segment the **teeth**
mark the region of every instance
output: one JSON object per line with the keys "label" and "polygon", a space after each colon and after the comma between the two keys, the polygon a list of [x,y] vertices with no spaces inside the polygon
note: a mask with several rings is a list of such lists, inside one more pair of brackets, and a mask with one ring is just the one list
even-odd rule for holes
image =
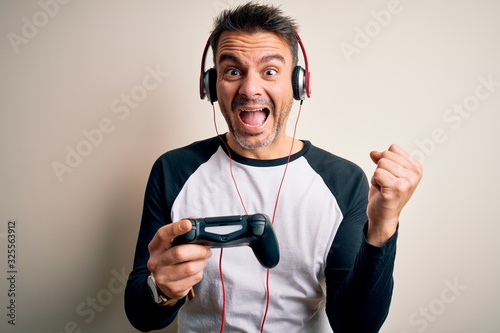
{"label": "teeth", "polygon": [[260,109],[250,110],[241,109],[241,111],[247,112],[251,112],[262,111],[265,109],[263,108],[258,108]]}

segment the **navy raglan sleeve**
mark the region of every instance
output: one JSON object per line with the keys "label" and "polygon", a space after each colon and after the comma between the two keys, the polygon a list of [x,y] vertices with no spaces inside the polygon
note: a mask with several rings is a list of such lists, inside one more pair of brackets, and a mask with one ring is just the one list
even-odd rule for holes
{"label": "navy raglan sleeve", "polygon": [[143,210],[134,259],[133,269],[129,276],[125,292],[125,312],[131,324],[140,331],[158,330],[170,325],[175,319],[180,308],[185,303],[186,298],[178,301],[174,306],[160,306],[153,301],[147,285],[147,278],[150,273],[147,267],[149,256],[148,246],[158,229],[171,222],[171,207],[186,180],[193,174],[198,167],[212,156],[219,146],[219,138],[211,138],[203,141],[196,142],[188,146],[170,151],[159,157],[153,165],[146,187]]}
{"label": "navy raglan sleeve", "polygon": [[134,260],[133,271],[130,273],[125,292],[125,308],[126,314],[131,324],[137,329],[144,332],[161,329],[171,324],[175,318],[180,307],[185,301],[181,300],[172,306],[160,306],[154,302],[149,292],[146,280],[150,273],[147,267],[147,263],[149,256],[148,245],[158,229],[164,225],[171,222],[164,191],[164,176],[163,167],[159,159],[153,167],[147,184],[144,201],[144,206]]}
{"label": "navy raglan sleeve", "polygon": [[343,179],[332,187],[344,215],[336,235],[328,256],[326,269],[327,299],[326,310],[331,325],[335,333],[356,332],[370,333],[379,331],[388,314],[393,290],[393,273],[396,250],[397,233],[381,247],[376,247],[369,244],[366,239],[367,218],[366,213],[369,186],[365,175],[360,168],[351,164],[347,164],[338,172],[337,179]]}

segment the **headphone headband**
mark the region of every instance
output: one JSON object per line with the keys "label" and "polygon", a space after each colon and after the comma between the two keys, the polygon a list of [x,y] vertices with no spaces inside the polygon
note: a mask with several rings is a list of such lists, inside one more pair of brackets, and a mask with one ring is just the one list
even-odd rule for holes
{"label": "headphone headband", "polygon": [[303,56],[305,65],[305,83],[304,88],[307,96],[309,99],[311,94],[310,79],[310,74],[309,69],[308,60],[305,48],[301,39],[301,38],[297,32],[296,35],[299,44],[302,51]]}
{"label": "headphone headband", "polygon": [[200,79],[199,85],[200,97],[203,100],[206,95],[206,90],[204,86],[205,66],[205,62],[209,47],[210,47],[210,38],[209,38],[206,43],[203,53],[201,64]]}

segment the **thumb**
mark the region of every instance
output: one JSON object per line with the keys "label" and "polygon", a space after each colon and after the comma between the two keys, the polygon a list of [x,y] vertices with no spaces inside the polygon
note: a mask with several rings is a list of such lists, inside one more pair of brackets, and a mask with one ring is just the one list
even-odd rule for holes
{"label": "thumb", "polygon": [[[173,225],[178,227],[176,228],[174,228],[175,237],[179,236],[188,232],[192,229],[192,223],[190,220],[186,219],[182,219]],[[189,218],[193,218],[195,217],[191,217]]]}

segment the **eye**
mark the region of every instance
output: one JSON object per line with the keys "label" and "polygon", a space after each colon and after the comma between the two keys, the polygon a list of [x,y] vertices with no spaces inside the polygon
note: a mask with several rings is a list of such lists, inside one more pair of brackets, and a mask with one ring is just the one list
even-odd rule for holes
{"label": "eye", "polygon": [[240,76],[241,74],[242,73],[238,70],[234,68],[229,68],[225,70],[225,74],[229,75],[230,76]]}
{"label": "eye", "polygon": [[278,73],[277,70],[273,69],[268,69],[266,70],[265,71],[265,75],[268,76],[273,76],[277,74]]}

